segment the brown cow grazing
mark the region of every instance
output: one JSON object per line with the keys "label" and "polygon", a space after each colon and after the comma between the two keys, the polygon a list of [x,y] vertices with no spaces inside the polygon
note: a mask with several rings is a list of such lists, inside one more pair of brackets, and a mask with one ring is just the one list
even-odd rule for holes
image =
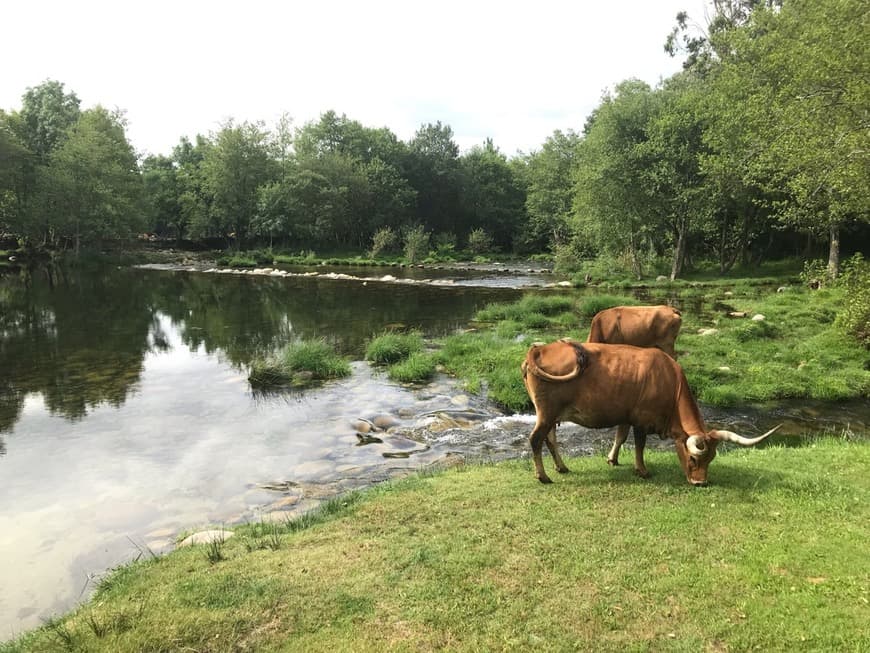
{"label": "brown cow grazing", "polygon": [[642,477],[647,475],[643,454],[647,434],[654,433],[674,439],[679,460],[688,481],[694,485],[706,485],[708,465],[715,455],[718,441],[729,441],[749,447],[763,440],[779,427],[755,438],[747,438],[732,432],[707,428],[679,364],[658,349],[594,343],[581,343],[566,339],[543,345],[532,345],[522,365],[525,386],[535,407],[537,421],[530,438],[537,478],[543,483],[551,482],[543,467],[541,453],[545,441],[560,474],[568,471],[558,452],[555,428],[560,421],[570,421],[589,428],[605,428],[627,423],[635,428],[635,468]]}
{"label": "brown cow grazing", "polygon": [[[639,347],[657,347],[676,360],[675,343],[681,327],[682,320],[680,311],[667,305],[655,306],[618,306],[600,311],[593,318],[587,342],[633,345]],[[626,423],[618,426],[613,445],[607,457],[608,465],[619,465],[618,458],[621,447],[627,439],[630,427]],[[636,434],[635,438],[642,437]]]}

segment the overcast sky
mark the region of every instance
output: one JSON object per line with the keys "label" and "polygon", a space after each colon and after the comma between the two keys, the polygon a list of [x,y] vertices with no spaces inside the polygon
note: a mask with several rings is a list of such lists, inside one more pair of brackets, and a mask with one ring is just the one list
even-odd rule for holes
{"label": "overcast sky", "polygon": [[681,61],[664,54],[663,43],[681,9],[703,26],[707,4],[704,0],[510,1],[443,0],[434,2],[368,0],[244,1],[6,0],[2,10],[0,108],[19,110],[23,92],[47,79],[59,80],[89,108],[97,104],[126,111],[129,138],[137,151],[168,154],[181,137],[215,132],[225,119],[264,120],[270,128],[284,111],[298,127],[332,109],[369,127],[389,127],[401,140],[410,140],[421,124],[438,121],[451,126],[462,151],[490,137],[506,155],[537,150],[554,130],[579,130],[605,90],[632,76],[654,85],[680,69]]}

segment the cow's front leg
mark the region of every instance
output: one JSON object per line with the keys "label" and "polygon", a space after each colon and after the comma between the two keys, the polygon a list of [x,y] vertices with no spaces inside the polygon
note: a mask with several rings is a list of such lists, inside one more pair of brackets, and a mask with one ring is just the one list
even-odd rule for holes
{"label": "cow's front leg", "polygon": [[541,483],[550,483],[552,482],[544,470],[542,459],[542,450],[544,442],[551,430],[555,428],[555,425],[544,423],[539,420],[530,435],[529,438],[532,450],[536,476]]}
{"label": "cow's front leg", "polygon": [[626,424],[618,425],[613,445],[607,457],[607,461],[609,465],[615,466],[619,466],[618,458],[621,447],[626,442],[631,426]]}
{"label": "cow's front leg", "polygon": [[564,463],[561,457],[558,449],[558,445],[556,437],[556,427],[554,426],[549,432],[547,436],[546,443],[552,457],[557,470],[560,473],[567,473],[570,471]]}
{"label": "cow's front leg", "polygon": [[646,431],[635,426],[633,430],[634,431],[635,453],[635,473],[642,478],[648,478],[650,475],[645,466],[644,461],[644,450],[647,438],[647,434]]}

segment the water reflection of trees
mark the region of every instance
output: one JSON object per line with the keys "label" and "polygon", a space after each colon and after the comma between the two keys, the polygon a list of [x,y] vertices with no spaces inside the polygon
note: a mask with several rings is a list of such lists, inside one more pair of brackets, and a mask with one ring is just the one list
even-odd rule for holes
{"label": "water reflection of trees", "polygon": [[175,334],[189,350],[216,354],[235,367],[246,368],[253,356],[266,354],[295,338],[324,337],[346,355],[361,358],[368,338],[389,325],[422,326],[432,333],[461,325],[484,302],[504,298],[504,291],[459,288],[449,289],[398,284],[346,282],[325,279],[253,277],[111,268],[57,271],[50,277],[40,271],[0,276],[0,433],[17,423],[27,394],[41,393],[49,412],[75,420],[99,404],[120,406],[139,382],[146,353],[169,350],[174,334],[163,331],[167,316]]}
{"label": "water reflection of trees", "polygon": [[103,403],[121,405],[140,378],[143,358],[147,351],[160,348],[159,340],[147,337],[156,327],[149,288],[141,277],[128,271],[112,268],[99,271],[69,271],[50,276],[41,270],[0,277],[0,430],[10,430],[19,417],[25,397],[33,392],[41,394],[49,411],[71,419],[82,418],[89,409]]}

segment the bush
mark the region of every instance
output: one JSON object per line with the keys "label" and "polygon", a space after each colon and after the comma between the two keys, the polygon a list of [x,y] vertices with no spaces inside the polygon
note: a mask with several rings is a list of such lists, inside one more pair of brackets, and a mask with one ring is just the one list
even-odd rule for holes
{"label": "bush", "polygon": [[829,272],[825,262],[818,259],[804,261],[803,269],[799,276],[801,281],[805,286],[816,289],[827,286],[830,280]]}
{"label": "bush", "polygon": [[866,261],[861,254],[857,253],[843,264],[843,271],[837,283],[845,290],[843,306],[836,319],[835,324],[857,340],[866,348],[870,349],[870,262]]}
{"label": "bush", "polygon": [[430,235],[421,224],[410,229],[405,233],[404,244],[404,254],[406,261],[410,264],[418,262],[428,251]]}
{"label": "bush", "polygon": [[398,242],[398,236],[392,228],[388,227],[384,227],[376,231],[372,238],[372,248],[369,253],[369,258],[374,259],[383,253],[392,251],[396,246]]}
{"label": "bush", "polygon": [[374,338],[367,347],[365,355],[366,360],[378,364],[393,364],[405,359],[423,349],[423,338],[419,333],[414,332],[406,334],[388,333]]}
{"label": "bush", "polygon": [[473,254],[477,255],[493,251],[493,237],[480,227],[470,232],[468,238],[468,248]]}

